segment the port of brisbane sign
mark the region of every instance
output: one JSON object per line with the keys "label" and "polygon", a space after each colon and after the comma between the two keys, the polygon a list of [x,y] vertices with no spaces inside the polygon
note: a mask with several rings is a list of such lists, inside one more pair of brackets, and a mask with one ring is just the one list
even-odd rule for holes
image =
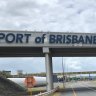
{"label": "port of brisbane sign", "polygon": [[72,33],[56,32],[39,32],[23,31],[0,31],[0,47],[16,47],[14,46],[19,47],[47,47],[51,48],[52,47],[58,47],[56,48],[61,47],[96,47],[96,34],[94,33]]}

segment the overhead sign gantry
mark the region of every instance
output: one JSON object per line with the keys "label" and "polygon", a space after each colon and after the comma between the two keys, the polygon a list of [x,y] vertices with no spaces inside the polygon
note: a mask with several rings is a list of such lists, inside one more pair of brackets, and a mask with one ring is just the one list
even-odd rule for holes
{"label": "overhead sign gantry", "polygon": [[47,91],[53,89],[53,80],[52,73],[53,75],[52,61],[52,57],[65,56],[96,56],[96,34],[94,33],[72,33],[54,32],[41,32],[23,31],[11,31],[7,30],[5,31],[1,30],[0,33],[0,56],[3,57],[17,57],[15,56],[24,57],[42,57],[42,56],[45,57],[46,72],[47,76],[47,83],[48,83],[47,87]]}

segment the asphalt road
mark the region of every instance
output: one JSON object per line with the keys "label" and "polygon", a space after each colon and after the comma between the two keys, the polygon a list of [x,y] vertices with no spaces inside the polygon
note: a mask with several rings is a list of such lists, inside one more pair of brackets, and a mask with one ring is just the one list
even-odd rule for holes
{"label": "asphalt road", "polygon": [[71,89],[69,90],[66,89],[64,92],[60,92],[58,96],[96,96],[96,81],[94,82],[75,82],[71,83],[73,82],[67,84],[68,89]]}
{"label": "asphalt road", "polygon": [[73,93],[73,91],[61,93],[58,95],[63,96],[96,96],[96,92],[87,90],[85,91],[74,91]]}

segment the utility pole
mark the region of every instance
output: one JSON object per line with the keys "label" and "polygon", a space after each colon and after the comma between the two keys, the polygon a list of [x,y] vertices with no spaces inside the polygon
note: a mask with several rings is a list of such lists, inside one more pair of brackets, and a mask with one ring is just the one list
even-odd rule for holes
{"label": "utility pole", "polygon": [[65,80],[64,75],[64,69],[63,60],[63,56],[62,59],[62,64],[63,76],[63,88],[65,88],[64,83]]}

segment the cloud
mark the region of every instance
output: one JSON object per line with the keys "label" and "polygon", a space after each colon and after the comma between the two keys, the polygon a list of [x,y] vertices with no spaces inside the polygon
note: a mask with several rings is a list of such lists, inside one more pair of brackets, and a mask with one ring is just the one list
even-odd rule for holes
{"label": "cloud", "polygon": [[59,0],[35,0],[36,3],[42,5],[47,5],[51,7],[55,6],[56,2],[57,4]]}
{"label": "cloud", "polygon": [[66,58],[65,61],[65,65],[66,71],[73,71],[71,72],[76,71],[77,71],[77,72],[82,70],[83,65],[82,67],[82,65],[79,57],[68,57],[70,58]]}
{"label": "cloud", "polygon": [[96,69],[96,59],[95,61],[96,57],[66,57],[65,60],[65,67],[66,71],[73,71],[71,72],[77,71],[75,72],[84,71],[95,71]]}
{"label": "cloud", "polygon": [[79,72],[82,71],[80,72],[85,71],[95,71],[96,69],[96,63],[95,65],[96,60],[95,62],[96,57],[63,57],[63,67],[62,69],[62,57],[57,57],[53,58],[53,66],[54,72],[63,72],[63,69],[64,67],[64,71],[67,72]]}
{"label": "cloud", "polygon": [[26,58],[22,57],[17,57],[19,58],[15,57],[11,58],[13,57],[9,58],[0,58],[0,71],[5,70],[11,70],[12,72],[12,74],[16,74],[17,70],[23,70],[24,73],[33,73],[31,72],[35,73],[38,72],[36,73],[41,72],[45,72],[44,58],[39,58],[25,57]]}
{"label": "cloud", "polygon": [[[9,58],[11,57],[7,58],[2,58],[4,57],[0,58],[0,71],[5,70],[11,70],[12,72],[12,74],[16,74],[17,70],[23,70],[24,73],[35,73],[46,72],[45,61],[45,59],[43,58],[38,57],[40,58],[38,58],[34,57],[36,58],[30,57],[20,57],[16,58],[18,57]],[[96,60],[95,62],[96,57],[63,57],[63,67],[62,66],[62,57],[54,57],[53,60],[53,71],[54,73],[59,72],[63,72],[63,69],[64,67],[64,72],[73,72],[88,71],[95,71],[96,69],[96,62],[95,64]]]}
{"label": "cloud", "polygon": [[71,69],[80,71],[81,69],[80,63],[79,65],[77,61],[73,61],[73,62],[68,63],[70,64],[69,68]]}
{"label": "cloud", "polygon": [[96,1],[94,0],[88,1],[90,0],[83,0],[85,1],[77,0],[79,1],[75,0],[55,0],[14,0],[16,1],[10,0],[0,0],[0,22],[3,22],[1,23],[0,24],[0,29],[18,30],[26,30],[49,31],[54,31],[59,32],[57,31],[68,32],[95,32],[96,28],[95,26],[96,24],[96,11],[95,13],[96,5]]}

